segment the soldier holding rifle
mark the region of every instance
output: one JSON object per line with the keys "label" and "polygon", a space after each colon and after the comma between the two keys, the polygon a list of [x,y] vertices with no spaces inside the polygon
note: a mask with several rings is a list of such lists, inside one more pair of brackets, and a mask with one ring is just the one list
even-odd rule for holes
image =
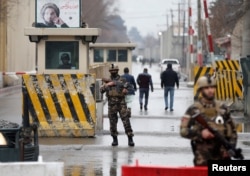
{"label": "soldier holding rifle", "polygon": [[209,159],[210,160],[230,160],[232,156],[236,159],[243,159],[240,149],[235,148],[237,143],[237,134],[233,120],[227,107],[223,104],[215,100],[216,85],[216,81],[213,77],[209,76],[203,76],[198,79],[197,83],[198,87],[198,91],[201,95],[187,110],[181,121],[180,132],[182,137],[190,139],[194,157],[193,161],[195,166],[206,166]]}
{"label": "soldier holding rifle", "polygon": [[117,65],[113,64],[111,64],[109,69],[110,75],[111,73],[110,79],[106,79],[104,78],[102,79],[104,83],[101,87],[100,89],[101,93],[105,93],[106,91],[106,95],[108,100],[108,115],[110,122],[110,129],[111,135],[113,138],[112,146],[117,146],[118,144],[118,139],[117,137],[118,133],[117,128],[118,116],[117,114],[119,113],[125,129],[125,133],[127,134],[128,138],[128,145],[130,146],[134,146],[133,137],[134,136],[132,128],[130,123],[129,114],[127,108],[127,106],[125,100],[125,95],[127,94],[128,90],[127,90],[129,86],[125,79],[121,77],[118,73],[119,69]]}

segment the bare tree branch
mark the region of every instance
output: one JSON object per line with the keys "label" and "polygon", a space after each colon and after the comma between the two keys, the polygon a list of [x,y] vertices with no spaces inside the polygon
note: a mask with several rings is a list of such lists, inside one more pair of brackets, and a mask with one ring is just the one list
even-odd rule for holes
{"label": "bare tree branch", "polygon": [[84,22],[85,22],[91,27],[101,28],[102,30],[102,35],[98,38],[98,42],[127,42],[128,40],[126,27],[123,20],[118,14],[119,10],[115,7],[116,0],[82,0],[82,18]]}

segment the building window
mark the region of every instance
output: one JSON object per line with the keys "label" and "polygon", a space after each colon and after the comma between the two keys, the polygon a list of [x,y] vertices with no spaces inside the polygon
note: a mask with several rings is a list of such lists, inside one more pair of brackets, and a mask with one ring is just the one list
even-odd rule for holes
{"label": "building window", "polygon": [[128,51],[126,49],[110,50],[112,49],[108,50],[107,51],[107,62],[127,62],[128,60]]}
{"label": "building window", "polygon": [[127,62],[128,60],[128,54],[127,50],[118,50],[118,62]]}
{"label": "building window", "polygon": [[46,45],[45,48],[46,52],[45,57],[45,68],[48,69],[79,69],[79,42],[77,41],[48,41],[44,44]]}
{"label": "building window", "polygon": [[116,50],[107,50],[107,62],[116,62]]}
{"label": "building window", "polygon": [[94,62],[104,62],[104,53],[103,49],[94,49]]}

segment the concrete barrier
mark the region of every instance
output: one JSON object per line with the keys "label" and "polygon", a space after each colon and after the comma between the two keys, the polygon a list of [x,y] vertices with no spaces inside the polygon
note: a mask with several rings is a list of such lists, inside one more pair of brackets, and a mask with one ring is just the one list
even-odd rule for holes
{"label": "concrete barrier", "polygon": [[96,105],[93,89],[94,91],[95,77],[91,75],[81,74],[34,74],[36,75],[23,74],[23,85],[22,89],[23,97],[25,96],[30,104],[28,107],[32,121],[38,123],[38,132],[39,136],[48,137],[53,137],[57,136],[66,137],[91,137],[95,135],[96,113]]}
{"label": "concrete barrier", "polygon": [[107,63],[104,63],[100,64],[95,64],[91,66],[90,66],[89,70],[90,74],[95,74],[97,80],[98,79],[105,78],[109,78],[110,75],[109,70],[109,65],[111,64]]}
{"label": "concrete barrier", "polygon": [[14,162],[0,163],[0,166],[1,176],[27,176],[31,175],[38,176],[49,176],[47,175],[54,176],[64,176],[64,163],[62,162],[43,162],[40,156],[38,157],[40,158],[38,162]]}
{"label": "concrete barrier", "polygon": [[208,174],[208,168],[206,167],[194,167],[190,166],[180,167],[176,167],[158,166],[128,166],[124,165],[123,167],[122,165],[122,176],[132,176],[130,175],[137,176],[142,176],[140,175],[147,176],[195,176],[207,176]]}

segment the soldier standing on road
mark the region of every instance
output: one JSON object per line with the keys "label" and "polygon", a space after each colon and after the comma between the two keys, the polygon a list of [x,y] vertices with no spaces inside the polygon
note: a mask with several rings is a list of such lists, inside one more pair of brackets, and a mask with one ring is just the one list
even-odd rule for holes
{"label": "soldier standing on road", "polygon": [[166,69],[161,75],[161,88],[165,87],[164,88],[164,94],[165,106],[165,110],[169,109],[168,108],[168,95],[170,92],[170,111],[173,111],[174,95],[174,91],[175,83],[178,89],[179,87],[179,81],[177,73],[172,69],[172,64],[167,64],[167,68]]}
{"label": "soldier standing on road", "polygon": [[154,91],[153,86],[152,79],[150,74],[148,74],[148,69],[146,68],[144,68],[143,73],[140,73],[137,78],[137,82],[139,86],[139,96],[140,110],[142,110],[143,106],[143,97],[145,94],[145,99],[144,110],[147,111],[148,100],[149,94],[149,85],[151,88],[152,93]]}
{"label": "soldier standing on road", "polygon": [[125,100],[125,95],[127,94],[128,90],[128,84],[125,79],[121,77],[118,73],[119,69],[117,65],[111,64],[109,70],[111,74],[110,79],[107,83],[103,84],[100,89],[101,93],[107,92],[106,93],[106,94],[108,101],[108,115],[110,123],[110,129],[111,135],[113,138],[112,146],[116,146],[118,145],[118,141],[117,137],[118,133],[117,129],[118,117],[117,113],[119,113],[125,129],[125,133],[127,134],[128,138],[128,145],[130,146],[134,146],[133,137],[134,135],[131,126],[127,109],[127,106]]}
{"label": "soldier standing on road", "polygon": [[193,162],[195,166],[206,166],[208,160],[230,160],[230,156],[228,152],[222,144],[208,128],[205,128],[193,117],[198,114],[205,120],[209,126],[220,133],[232,146],[236,146],[237,140],[237,134],[234,123],[232,119],[229,111],[227,107],[223,104],[215,100],[216,84],[215,79],[209,76],[203,76],[198,79],[197,83],[198,87],[198,91],[201,93],[201,97],[196,100],[193,105],[188,108],[184,116],[182,117],[180,129],[180,133],[182,137],[187,138],[191,140],[191,145],[193,150],[194,158]]}
{"label": "soldier standing on road", "polygon": [[136,83],[133,75],[129,74],[129,70],[126,66],[124,69],[124,75],[121,76],[126,79],[126,80],[129,84],[128,92],[125,98],[125,100],[127,104],[128,109],[129,117],[131,117],[131,114],[132,102],[134,98],[135,94],[135,92],[137,89]]}

